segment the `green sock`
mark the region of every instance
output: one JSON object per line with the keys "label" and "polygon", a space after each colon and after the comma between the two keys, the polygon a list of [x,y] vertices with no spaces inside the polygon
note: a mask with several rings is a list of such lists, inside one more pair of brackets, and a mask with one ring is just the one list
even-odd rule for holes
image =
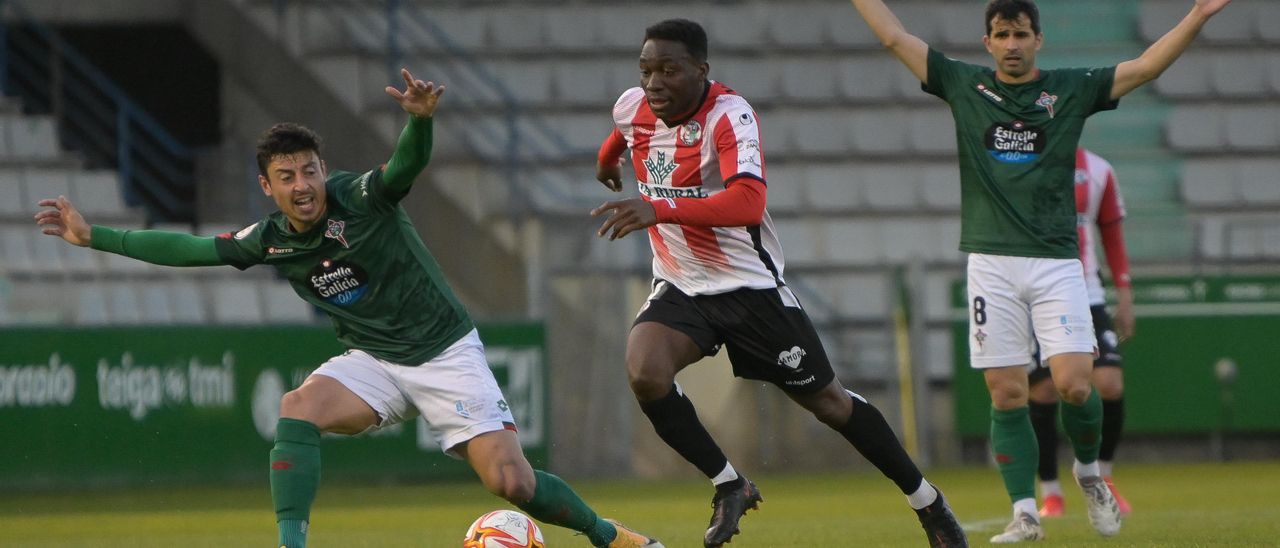
{"label": "green sock", "polygon": [[613,526],[601,519],[573,490],[566,482],[556,476],[539,470],[535,470],[536,485],[533,499],[517,506],[539,521],[567,528],[585,534],[594,546],[604,546],[613,541],[616,536],[616,531]]}
{"label": "green sock", "polygon": [[1071,404],[1064,400],[1060,404],[1060,412],[1063,428],[1072,446],[1076,460],[1084,464],[1095,462],[1098,458],[1101,444],[1103,415],[1101,398],[1096,389],[1091,391],[1089,396],[1083,404],[1078,406]]}
{"label": "green sock", "polygon": [[280,545],[289,548],[305,548],[310,508],[315,498],[320,478],[320,432],[314,424],[301,420],[282,418],[277,423],[275,446],[270,453],[270,480],[272,497],[277,517]]}
{"label": "green sock", "polygon": [[1008,494],[1012,502],[1035,497],[1035,480],[1038,463],[1038,448],[1027,405],[1010,410],[998,410],[993,407],[991,413],[991,442],[993,451]]}

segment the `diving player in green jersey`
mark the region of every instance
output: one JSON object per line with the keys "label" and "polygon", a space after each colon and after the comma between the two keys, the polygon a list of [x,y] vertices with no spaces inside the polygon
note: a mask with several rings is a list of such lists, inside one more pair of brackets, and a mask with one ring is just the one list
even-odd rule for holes
{"label": "diving player in green jersey", "polygon": [[347,352],[322,364],[296,389],[282,396],[274,449],[270,453],[270,481],[282,548],[304,548],[310,514],[320,478],[321,433],[357,434],[423,415],[444,451],[469,463],[487,489],[539,520],[581,532],[597,547],[662,547],[660,543],[609,520],[602,519],[559,477],[532,469],[519,444],[512,415],[486,361],[483,346],[466,311],[461,306],[400,205],[430,158],[434,112],[444,89],[401,70],[407,88],[385,90],[411,116],[387,165],[363,173],[327,172],[317,135],[297,124],[275,124],[258,143],[259,184],[281,210],[236,233],[209,238],[164,231],[122,231],[87,223],[66,197],[41,200],[36,222],[45,232],[68,242],[161,265],[182,266],[230,265],[240,269],[267,263],[287,278],[299,296],[326,312]]}
{"label": "diving player in green jersey", "polygon": [[1099,472],[1098,458],[1102,411],[1098,394],[1090,384],[1095,342],[1082,268],[1078,258],[1073,174],[1076,150],[1085,119],[1096,112],[1116,108],[1118,99],[1157,77],[1181,55],[1211,16],[1223,9],[1231,0],[1196,0],[1185,18],[1137,58],[1105,68],[1041,70],[1034,63],[1044,39],[1033,0],[990,0],[985,11],[986,35],[981,39],[996,64],[994,70],[949,59],[906,30],[882,0],[850,0],[881,42],[923,83],[923,90],[948,101],[955,121],[961,174],[962,218],[960,249],[969,253],[970,365],[983,371],[992,401],[992,448],[1013,506],[1013,521],[992,543],[1010,543],[1043,539],[1034,490],[1038,450],[1028,411],[1028,366],[1037,338],[1060,396],[1062,423],[1075,452],[1074,475],[1085,494],[1090,522],[1101,535],[1112,536],[1121,529],[1117,505]]}

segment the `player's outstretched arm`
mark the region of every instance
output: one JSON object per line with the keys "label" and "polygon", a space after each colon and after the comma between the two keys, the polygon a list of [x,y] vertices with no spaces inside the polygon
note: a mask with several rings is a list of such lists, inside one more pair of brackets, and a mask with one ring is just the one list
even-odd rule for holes
{"label": "player's outstretched arm", "polygon": [[921,82],[928,82],[927,70],[928,45],[918,37],[909,33],[901,22],[881,0],[851,0],[854,6],[884,46],[890,50]]}
{"label": "player's outstretched arm", "polygon": [[625,139],[616,127],[602,143],[597,156],[596,179],[609,189],[615,192],[620,192],[622,188],[622,182],[621,168],[624,159],[622,155],[628,147]]}
{"label": "player's outstretched arm", "polygon": [[143,231],[118,230],[96,225],[89,225],[71,202],[64,195],[54,199],[41,199],[37,205],[47,208],[36,213],[35,220],[45,234],[59,237],[72,244],[118,254],[155,264],[170,266],[210,266],[226,264],[217,253],[213,237],[199,237],[182,233],[149,230]]}
{"label": "player's outstretched arm", "polygon": [[1149,47],[1138,58],[1121,63],[1116,67],[1114,81],[1110,97],[1114,100],[1122,97],[1140,86],[1157,78],[1182,54],[1198,34],[1205,23],[1215,14],[1222,10],[1232,0],[1196,0],[1195,4],[1187,15],[1177,25]]}
{"label": "player's outstretched arm", "polygon": [[384,89],[411,116],[398,141],[396,149],[388,163],[383,174],[383,179],[389,188],[402,192],[406,192],[420,172],[426,167],[430,160],[433,135],[433,126],[432,119],[441,96],[445,89],[443,85],[437,86],[432,82],[415,79],[407,69],[402,69],[401,74],[407,84],[404,92],[390,86]]}

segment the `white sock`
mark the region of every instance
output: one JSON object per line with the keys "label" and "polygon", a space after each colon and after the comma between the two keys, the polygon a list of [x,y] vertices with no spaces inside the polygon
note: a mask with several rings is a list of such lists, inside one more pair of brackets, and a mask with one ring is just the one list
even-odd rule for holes
{"label": "white sock", "polygon": [[1013,513],[1014,519],[1018,518],[1020,514],[1025,513],[1031,515],[1036,522],[1039,522],[1039,514],[1035,498],[1026,498],[1013,502]]}
{"label": "white sock", "polygon": [[913,493],[906,495],[910,506],[916,510],[920,510],[928,506],[936,501],[938,497],[938,491],[930,484],[922,478],[921,484]]}
{"label": "white sock", "polygon": [[714,485],[718,485],[738,479],[739,476],[731,464],[727,462],[725,468],[716,476],[711,480]]}
{"label": "white sock", "polygon": [[1112,471],[1113,461],[1098,460],[1099,465],[1101,474],[1104,477],[1109,477],[1112,475]]}
{"label": "white sock", "polygon": [[1073,474],[1077,479],[1087,477],[1095,477],[1100,475],[1100,467],[1098,462],[1096,461],[1086,464],[1076,461],[1073,464]]}
{"label": "white sock", "polygon": [[1062,496],[1063,494],[1061,485],[1058,480],[1053,480],[1049,481],[1041,481],[1040,485],[1041,487],[1041,493],[1042,497],[1046,497],[1052,495]]}

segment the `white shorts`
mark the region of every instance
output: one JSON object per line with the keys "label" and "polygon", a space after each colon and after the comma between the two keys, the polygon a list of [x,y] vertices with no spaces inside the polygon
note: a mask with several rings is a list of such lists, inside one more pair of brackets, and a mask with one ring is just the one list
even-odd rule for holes
{"label": "white shorts", "polygon": [[506,429],[515,430],[515,424],[509,407],[490,369],[477,331],[473,330],[429,361],[416,367],[401,365],[379,359],[363,351],[352,350],[329,360],[312,373],[336,379],[372,407],[379,417],[378,428],[410,420],[421,414],[429,426],[433,435],[446,454],[457,457],[452,448],[483,433]]}
{"label": "white shorts", "polygon": [[969,347],[971,367],[980,369],[1030,364],[1038,341],[1043,361],[1058,354],[1073,352],[1096,353],[1096,341],[1081,262],[1077,259],[1053,259],[990,255],[973,253],[968,258]]}

